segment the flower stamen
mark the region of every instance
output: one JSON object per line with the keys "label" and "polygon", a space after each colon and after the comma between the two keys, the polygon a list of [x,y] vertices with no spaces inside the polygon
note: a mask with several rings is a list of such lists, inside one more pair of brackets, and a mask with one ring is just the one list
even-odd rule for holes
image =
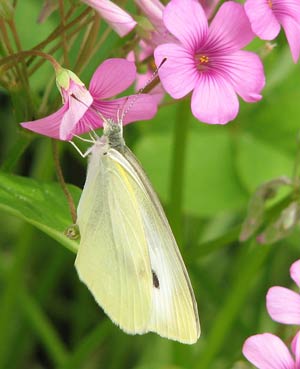
{"label": "flower stamen", "polygon": [[208,56],[204,54],[196,54],[195,58],[196,62],[196,63],[198,70],[202,71],[207,70],[209,61],[210,61]]}
{"label": "flower stamen", "polygon": [[209,60],[208,56],[204,55],[201,55],[199,58],[200,64],[206,64],[210,61]]}

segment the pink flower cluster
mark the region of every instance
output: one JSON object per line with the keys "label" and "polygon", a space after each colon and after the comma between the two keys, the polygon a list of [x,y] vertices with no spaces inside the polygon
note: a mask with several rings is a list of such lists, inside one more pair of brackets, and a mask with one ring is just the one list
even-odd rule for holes
{"label": "pink flower cluster", "polygon": [[214,16],[215,10],[219,0],[172,0],[165,6],[158,0],[134,0],[137,6],[147,20],[147,27],[142,23],[136,28],[137,22],[127,12],[109,0],[81,0],[86,4],[95,9],[106,22],[122,37],[135,29],[140,38],[139,51],[128,54],[128,60],[114,59],[107,60],[97,70],[92,78],[89,91],[78,78],[70,78],[70,83],[60,87],[64,106],[53,114],[40,120],[22,123],[22,126],[36,132],[64,140],[70,140],[73,136],[101,126],[102,122],[98,115],[114,118],[116,114],[132,97],[106,100],[126,89],[134,80],[140,88],[153,73],[151,66],[145,74],[136,74],[134,62],[146,62],[154,57],[157,67],[165,58],[166,61],[159,70],[161,85],[156,86],[148,96],[142,95],[126,115],[124,123],[153,117],[166,90],[174,99],[180,99],[191,93],[191,109],[194,116],[202,122],[213,124],[226,124],[237,116],[239,109],[238,96],[250,103],[259,101],[262,97],[261,92],[265,84],[263,65],[257,54],[242,49],[250,43],[256,35],[265,40],[272,40],[277,36],[282,25],[288,42],[294,62],[298,62],[300,51],[300,0],[246,0],[245,5],[232,1],[224,2]]}
{"label": "pink flower cluster", "polygon": [[[296,369],[300,368],[300,330],[295,336],[291,344],[291,353],[282,340],[278,337],[270,333],[259,334],[249,337],[245,342],[243,348],[243,353],[247,359],[259,369]],[[267,309],[272,319],[284,324],[291,324],[300,325],[300,294],[284,287],[275,286],[269,289],[267,296]],[[300,289],[300,259],[290,267],[290,275]]]}

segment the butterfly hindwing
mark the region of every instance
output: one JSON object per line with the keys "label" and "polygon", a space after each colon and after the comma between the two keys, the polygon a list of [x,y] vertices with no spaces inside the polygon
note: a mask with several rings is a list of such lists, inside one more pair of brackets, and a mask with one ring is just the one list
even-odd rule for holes
{"label": "butterfly hindwing", "polygon": [[115,161],[108,155],[104,155],[95,148],[92,152],[89,164],[86,182],[78,208],[78,223],[81,235],[80,245],[75,264],[80,278],[88,287],[97,301],[113,321],[128,333],[143,333],[148,330],[147,326],[151,312],[152,290],[152,274],[147,244],[143,225],[136,196],[137,185],[130,175]]}

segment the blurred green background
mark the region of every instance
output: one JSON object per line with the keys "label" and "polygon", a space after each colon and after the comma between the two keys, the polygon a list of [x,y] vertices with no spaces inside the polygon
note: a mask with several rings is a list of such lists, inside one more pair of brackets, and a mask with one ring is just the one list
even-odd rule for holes
{"label": "blurred green background", "polygon": [[[48,62],[30,77],[30,97],[18,83],[7,90],[0,88],[0,146],[1,160],[0,183],[0,368],[121,369],[217,369],[250,367],[243,359],[241,349],[245,338],[258,332],[271,331],[288,339],[294,331],[292,327],[285,327],[271,321],[265,309],[265,294],[272,285],[292,286],[288,272],[290,264],[299,257],[299,229],[296,228],[280,241],[269,245],[258,245],[254,237],[246,242],[239,242],[240,227],[246,215],[248,203],[256,188],[264,182],[282,175],[292,176],[295,165],[300,112],[300,66],[293,64],[284,36],[280,35],[272,52],[264,58],[267,84],[261,102],[254,104],[241,103],[239,118],[225,126],[204,125],[192,118],[188,100],[176,102],[167,97],[154,120],[130,125],[125,128],[125,140],[142,164],[164,205],[190,275],[198,304],[202,334],[196,345],[188,346],[163,339],[152,333],[142,336],[126,335],[110,321],[78,278],[74,266],[76,243],[66,238],[62,232],[72,223],[66,200],[56,178],[50,139],[26,132],[19,127],[19,122],[47,115],[59,107],[60,97],[54,83],[54,74]],[[15,21],[23,49],[28,50],[44,40],[60,22],[59,12],[54,12],[42,25],[36,22],[42,2],[38,0],[17,1]],[[85,39],[85,28],[73,41],[69,54],[70,66],[87,85],[96,67],[106,58],[123,55],[131,37],[120,40],[112,31],[83,69],[75,67]],[[59,143],[60,160],[66,180],[77,204],[85,179],[86,163],[68,143]],[[265,47],[264,42],[255,40],[249,48],[259,53]],[[107,26],[102,22],[98,31],[99,40]],[[85,6],[80,6],[75,12],[72,19],[85,10]],[[60,49],[53,54],[59,61],[62,54]],[[135,11],[133,4],[129,2],[128,7]],[[5,53],[1,44],[1,57]]]}

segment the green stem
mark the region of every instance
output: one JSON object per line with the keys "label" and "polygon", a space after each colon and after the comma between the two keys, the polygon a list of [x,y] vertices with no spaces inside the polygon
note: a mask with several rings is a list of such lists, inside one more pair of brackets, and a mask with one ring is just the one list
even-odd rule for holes
{"label": "green stem", "polygon": [[90,356],[102,343],[107,338],[111,324],[107,318],[103,323],[99,324],[97,328],[92,331],[88,336],[83,339],[63,365],[61,365],[60,369],[67,369],[80,368],[84,367],[84,363],[87,361]]}
{"label": "green stem", "polygon": [[39,56],[46,60],[48,60],[52,65],[55,70],[61,68],[59,63],[57,62],[55,58],[48,54],[40,51],[38,50],[29,50],[25,51],[21,51],[17,53],[11,55],[0,60],[0,66],[4,65],[5,66],[1,68],[1,72],[5,71],[5,70],[10,68],[15,65],[15,62],[19,62],[23,63],[25,58],[28,57],[35,56]]}
{"label": "green stem", "polygon": [[212,369],[214,361],[219,352],[226,343],[226,341],[230,336],[230,330],[234,322],[243,311],[243,306],[246,301],[250,291],[253,287],[255,279],[253,277],[257,275],[259,269],[267,258],[272,247],[268,245],[261,246],[256,244],[254,249],[253,245],[243,246],[242,255],[238,260],[239,266],[237,270],[239,270],[239,274],[228,289],[228,293],[222,306],[216,316],[215,316],[213,325],[209,330],[207,337],[205,341],[205,346],[201,352],[200,360],[195,360],[194,369]]}
{"label": "green stem", "polygon": [[183,204],[184,182],[186,155],[188,132],[189,119],[191,115],[190,112],[190,100],[181,100],[178,105],[174,129],[173,141],[172,148],[173,148],[172,157],[169,190],[170,188],[170,200],[168,210],[170,222],[176,239],[179,244],[181,244],[183,239],[182,230],[182,212]]}
{"label": "green stem", "polygon": [[23,283],[26,267],[28,263],[27,260],[31,255],[29,251],[33,243],[32,240],[35,229],[29,225],[25,224],[20,231],[20,235],[19,242],[16,244],[14,252],[14,258],[11,267],[7,273],[0,301],[1,310],[0,319],[0,368],[7,368],[6,364],[7,354],[10,347],[9,343],[7,341],[7,337],[9,337],[10,328],[11,324],[14,320],[14,315],[16,311],[16,304],[20,289],[20,284]]}
{"label": "green stem", "polygon": [[74,67],[74,72],[76,73],[80,73],[80,72],[88,63],[95,51],[97,51],[95,45],[98,37],[98,33],[100,28],[100,17],[96,16],[93,23],[88,27],[84,36],[81,48]]}
{"label": "green stem", "polygon": [[300,178],[299,180],[300,164],[300,131],[298,131],[296,139],[296,153],[293,171],[293,180],[295,191],[296,192],[298,193],[299,192],[300,182],[299,184]]}
{"label": "green stem", "polygon": [[186,257],[187,261],[191,262],[198,258],[201,258],[228,245],[230,245],[234,242],[238,242],[239,236],[241,229],[241,225],[238,225],[231,229],[226,233],[225,234],[210,241],[208,241],[201,243],[195,247],[189,249],[189,253]]}
{"label": "green stem", "polygon": [[[64,26],[60,26],[56,29],[43,41],[35,46],[33,49],[42,49],[58,37],[60,37],[62,33],[66,32],[67,30],[75,25],[77,25],[80,21],[91,13],[92,9],[88,7],[88,8],[83,11],[80,15]],[[69,16],[67,15],[66,19]]]}
{"label": "green stem", "polygon": [[[7,52],[8,55],[14,54],[14,52],[11,46],[9,37],[8,36],[5,23],[4,22],[1,18],[0,21],[0,34],[3,41],[3,46],[6,48]],[[14,65],[13,68],[13,72],[15,77],[19,76],[20,80],[21,80],[20,68],[16,65]],[[10,57],[9,56],[2,58],[1,60],[8,58]],[[3,74],[3,73],[0,69],[1,74]],[[0,60],[0,64],[1,66],[1,62]]]}
{"label": "green stem", "polygon": [[[27,99],[26,100],[28,107],[29,115],[32,116],[34,111],[34,109],[30,87],[27,67],[25,61],[23,61],[25,60],[21,61],[21,73],[20,77],[25,90]],[[15,24],[14,20],[13,19],[7,22],[9,26],[15,42],[16,47],[18,52],[23,52],[21,43]]]}
{"label": "green stem", "polygon": [[63,174],[60,164],[59,159],[58,149],[57,142],[56,140],[52,139],[52,144],[54,163],[58,180],[65,195],[68,203],[72,220],[75,225],[77,217],[76,211],[76,207],[72,196],[66,185]]}
{"label": "green stem", "polygon": [[[68,69],[70,66],[70,62],[68,56],[68,48],[66,36],[66,32],[65,29],[62,33],[63,50],[64,60],[64,66],[65,64]],[[65,28],[66,22],[64,6],[64,2],[63,0],[59,0],[59,9],[61,20],[61,25],[64,30]]]}
{"label": "green stem", "polygon": [[[80,25],[72,30],[72,32],[71,32],[66,35],[67,41],[68,39],[69,49],[70,47],[70,46],[73,41],[72,41],[80,29],[89,24],[94,18],[88,18],[86,19],[80,23]],[[40,60],[29,69],[29,76],[33,74],[34,74],[35,71],[44,64],[45,60],[46,59],[41,59],[43,60]],[[62,41],[60,40],[59,42],[50,49],[49,54],[54,54],[62,45]]]}
{"label": "green stem", "polygon": [[63,364],[67,359],[68,354],[62,342],[47,317],[44,313],[40,308],[38,304],[24,289],[20,295],[20,304],[22,307],[23,311],[26,316],[32,327],[40,338],[50,356],[55,364],[59,366]]}

